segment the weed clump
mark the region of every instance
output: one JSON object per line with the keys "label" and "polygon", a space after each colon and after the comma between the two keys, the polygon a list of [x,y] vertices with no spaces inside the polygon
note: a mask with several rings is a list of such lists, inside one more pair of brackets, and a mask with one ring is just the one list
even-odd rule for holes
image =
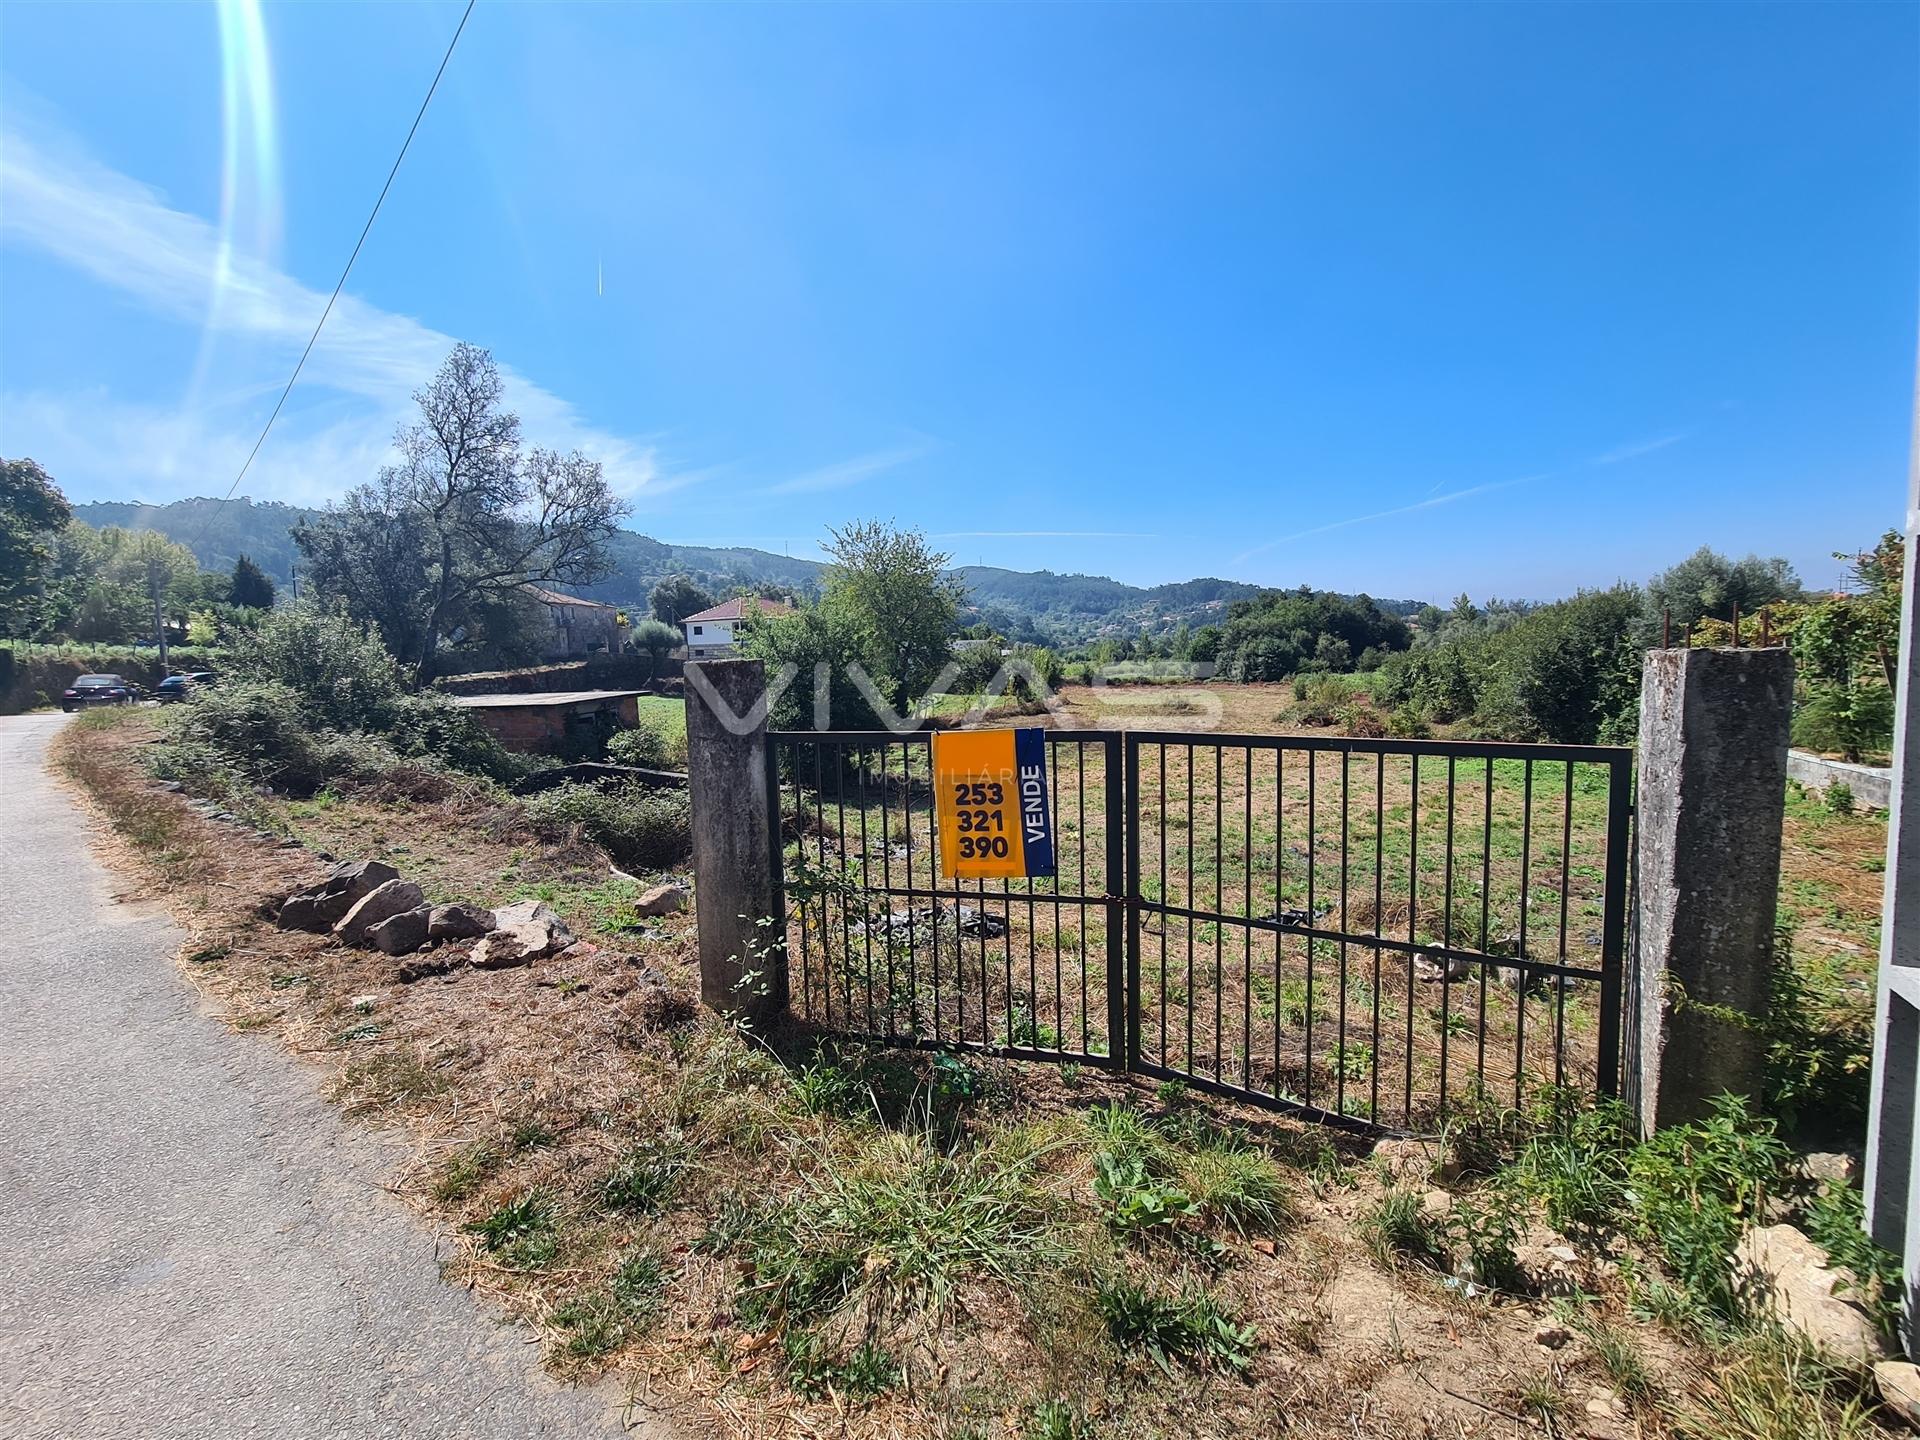
{"label": "weed clump", "polygon": [[603,790],[583,785],[563,785],[528,799],[525,806],[537,825],[552,832],[575,829],[602,847],[623,867],[639,870],[663,869],[682,862],[691,851],[691,819],[687,793],[679,790],[630,784]]}

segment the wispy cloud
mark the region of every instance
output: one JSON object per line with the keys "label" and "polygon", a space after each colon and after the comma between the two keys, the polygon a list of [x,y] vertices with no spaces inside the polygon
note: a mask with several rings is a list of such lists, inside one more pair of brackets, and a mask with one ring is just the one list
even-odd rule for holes
{"label": "wispy cloud", "polygon": [[1256,556],[1288,543],[1353,526],[1432,509],[1472,497],[1536,482],[1549,477],[1543,473],[1468,487],[1434,496],[1409,504],[1341,519],[1288,534],[1249,549],[1233,557],[1229,564],[1239,565]]}
{"label": "wispy cloud", "polygon": [[938,539],[1038,538],[1063,539],[1143,539],[1156,538],[1153,532],[1128,532],[1085,530],[973,530],[935,533],[929,538]]}
{"label": "wispy cloud", "polygon": [[911,445],[872,452],[814,469],[763,488],[758,493],[769,496],[826,492],[856,485],[922,457],[932,448],[929,442],[922,441]]}
{"label": "wispy cloud", "polygon": [[[264,342],[274,371],[290,365],[324,307],[326,296],[256,258],[223,250],[223,237],[212,222],[170,207],[156,190],[103,165],[65,140],[30,136],[12,125],[0,137],[0,240],[36,249],[127,297],[150,312],[213,333],[243,336]],[[336,305],[308,363],[293,407],[300,410],[310,388],[333,390],[358,399],[359,423],[371,439],[351,448],[383,454],[394,422],[406,412],[409,394],[428,379],[456,341],[411,317],[390,313],[348,294]],[[579,448],[603,463],[610,485],[626,496],[642,496],[664,484],[653,444],[593,426],[569,403],[503,364],[508,403],[519,413],[529,440],[557,448]],[[309,462],[293,488],[335,493],[367,472],[323,472]],[[263,417],[208,412],[174,422],[207,430],[219,427],[238,437]],[[124,416],[129,421],[158,413],[137,405]],[[193,483],[209,489],[215,477],[198,472]],[[270,438],[261,460],[271,463],[276,442]]]}
{"label": "wispy cloud", "polygon": [[[1542,472],[1503,481],[1490,482],[1437,494],[1429,492],[1427,498],[1413,503],[1345,518],[1285,535],[1246,550],[1232,558],[1230,564],[1237,565],[1284,544],[1341,529],[1427,510],[1470,498],[1552,478],[1555,472]],[[1690,438],[1691,431],[1679,431],[1667,435],[1623,445],[1590,458],[1588,464],[1596,466],[1613,465],[1661,450]]]}
{"label": "wispy cloud", "polygon": [[1691,432],[1681,431],[1647,440],[1626,444],[1592,457],[1589,463],[1598,466],[1612,465],[1652,453],[1686,440]]}

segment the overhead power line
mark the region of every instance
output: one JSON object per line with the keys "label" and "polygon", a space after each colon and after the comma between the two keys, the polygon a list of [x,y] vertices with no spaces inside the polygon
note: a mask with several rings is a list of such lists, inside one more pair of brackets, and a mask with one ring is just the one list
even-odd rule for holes
{"label": "overhead power line", "polygon": [[389,172],[337,282],[292,373],[235,480],[205,521],[194,543],[195,548],[204,540],[220,510],[233,496],[256,458],[300,375],[325,323],[340,295],[440,83],[477,1],[469,0],[467,5]]}

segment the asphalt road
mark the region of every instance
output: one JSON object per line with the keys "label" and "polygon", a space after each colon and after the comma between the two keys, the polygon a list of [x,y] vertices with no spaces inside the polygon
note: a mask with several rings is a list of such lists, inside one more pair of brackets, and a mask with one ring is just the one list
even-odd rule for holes
{"label": "asphalt road", "polygon": [[0,717],[0,1437],[32,1437],[271,1437],[275,1440],[369,1437],[668,1437],[662,1421],[628,1432],[613,1395],[565,1387],[542,1374],[532,1339],[438,1276],[435,1236],[378,1185],[397,1156],[373,1133],[346,1125],[319,1095],[315,1077],[265,1039],[234,1034],[206,1012],[171,958],[184,937],[158,909],[114,902],[114,881],[88,851],[86,820],[43,769],[44,750],[65,716]]}

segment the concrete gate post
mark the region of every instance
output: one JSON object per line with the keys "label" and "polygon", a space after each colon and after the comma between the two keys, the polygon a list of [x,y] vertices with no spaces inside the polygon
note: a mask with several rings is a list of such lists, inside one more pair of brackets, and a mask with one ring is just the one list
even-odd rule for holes
{"label": "concrete gate post", "polygon": [[1637,1073],[1627,1078],[1643,1132],[1699,1118],[1721,1092],[1753,1096],[1761,1089],[1766,1043],[1756,1024],[1767,1012],[1781,851],[1793,669],[1786,649],[1655,649],[1645,656],[1639,739],[1636,820],[1636,963],[1628,1006],[1637,1008]]}
{"label": "concrete gate post", "polygon": [[688,767],[702,1000],[708,1007],[763,1030],[786,1014],[789,995],[784,931],[778,899],[767,777],[767,703],[763,663],[756,659],[694,661],[685,666]]}

